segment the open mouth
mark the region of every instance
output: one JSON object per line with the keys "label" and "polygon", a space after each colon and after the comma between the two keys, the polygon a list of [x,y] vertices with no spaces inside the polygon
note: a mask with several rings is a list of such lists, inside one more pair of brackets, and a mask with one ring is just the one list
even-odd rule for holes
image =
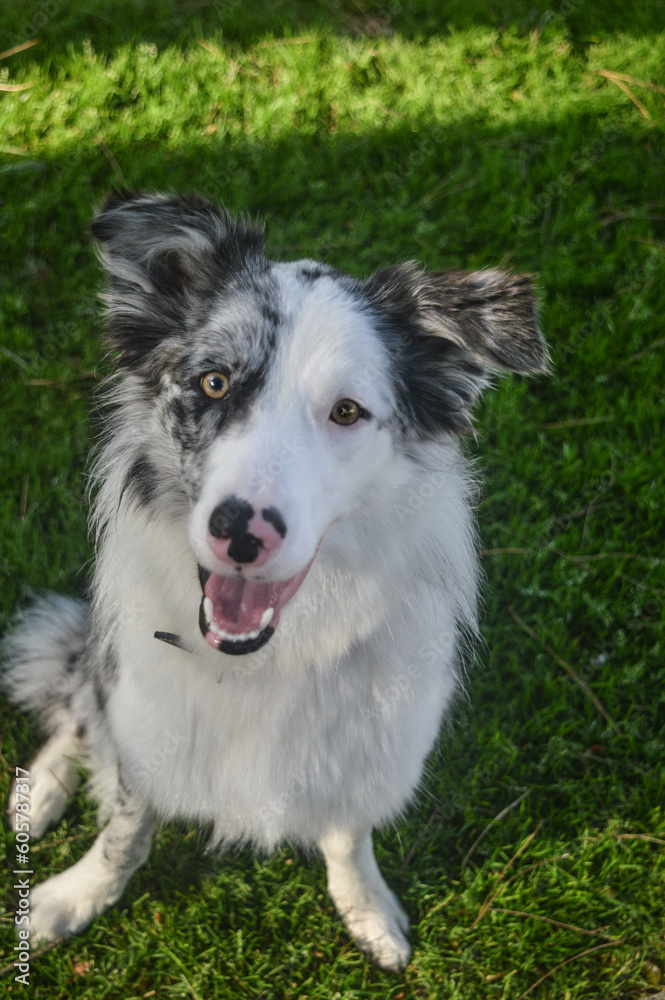
{"label": "open mouth", "polygon": [[215,574],[199,566],[199,576],[203,591],[199,612],[199,627],[206,642],[214,648],[231,655],[241,655],[257,651],[270,640],[278,624],[282,608],[294,595],[304,580],[312,561],[297,575],[285,581],[275,582],[261,582],[248,579],[241,575],[225,576]]}

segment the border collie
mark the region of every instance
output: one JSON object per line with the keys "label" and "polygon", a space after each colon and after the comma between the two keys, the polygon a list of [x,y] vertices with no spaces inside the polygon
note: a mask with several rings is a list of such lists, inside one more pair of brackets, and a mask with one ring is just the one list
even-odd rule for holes
{"label": "border collie", "polygon": [[443,717],[459,685],[461,659],[475,633],[478,575],[470,466],[458,441],[471,427],[472,404],[494,371],[539,372],[547,364],[529,278],[498,271],[428,273],[413,263],[382,269],[364,281],[308,259],[283,264],[264,257],[262,230],[197,197],[121,192],[112,193],[92,224],[107,277],[108,340],[118,366],[107,387],[102,439],[93,469],[96,566],[89,604],[61,596],[43,598],[22,615],[4,640],[5,686],[15,704],[38,712],[50,735],[29,768],[30,812],[16,812],[16,787],[8,808],[37,837],[60,818],[78,782],[78,759],[88,765],[104,825],[92,847],[75,865],[31,889],[29,914],[31,938],[49,940],[80,931],[120,897],[131,875],[147,858],[155,824],[177,818],[209,826],[213,844],[248,843],[269,851],[284,840],[320,850],[325,862],[330,895],[353,938],[384,969],[399,969],[409,960],[408,919],[380,874],[373,854],[372,831],[399,815],[413,796]]}

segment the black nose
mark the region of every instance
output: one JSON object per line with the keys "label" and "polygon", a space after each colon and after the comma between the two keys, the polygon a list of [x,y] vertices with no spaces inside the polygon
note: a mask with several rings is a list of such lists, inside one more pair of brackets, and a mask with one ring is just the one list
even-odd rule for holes
{"label": "black nose", "polygon": [[214,509],[210,517],[209,524],[210,533],[215,537],[224,539],[237,537],[246,533],[250,521],[254,513],[253,509],[250,504],[231,495],[218,504]]}
{"label": "black nose", "polygon": [[245,563],[252,562],[257,558],[262,542],[252,534],[248,532],[248,524],[254,514],[254,510],[250,504],[233,496],[229,496],[214,508],[209,520],[209,528],[210,534],[217,538],[231,540],[228,550],[229,557],[238,563]]}

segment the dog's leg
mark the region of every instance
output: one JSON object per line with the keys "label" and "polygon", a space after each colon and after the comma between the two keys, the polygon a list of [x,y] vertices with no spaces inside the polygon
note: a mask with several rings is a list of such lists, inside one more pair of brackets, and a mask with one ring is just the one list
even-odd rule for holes
{"label": "dog's leg", "polygon": [[152,833],[157,821],[150,811],[136,796],[120,788],[111,818],[86,855],[66,871],[39,884],[30,892],[30,931],[32,939],[51,941],[62,935],[74,934],[86,927],[93,919],[118,900],[132,874],[148,857]]}
{"label": "dog's leg", "polygon": [[[79,782],[79,774],[76,762],[78,743],[71,731],[63,728],[56,731],[40,749],[28,767],[24,777],[15,779],[12,783],[7,810],[13,826],[17,800],[19,804],[18,816],[25,815],[29,822],[31,839],[39,839],[48,827],[60,819],[66,807],[67,802],[77,789]],[[16,783],[22,790],[17,794]]]}
{"label": "dog's leg", "polygon": [[409,926],[409,922],[397,899],[386,884],[379,870],[374,856],[370,831],[332,830],[319,843],[327,866],[328,888],[340,916],[360,947],[369,953],[383,969],[397,970],[405,966],[410,954],[410,947],[405,936]]}

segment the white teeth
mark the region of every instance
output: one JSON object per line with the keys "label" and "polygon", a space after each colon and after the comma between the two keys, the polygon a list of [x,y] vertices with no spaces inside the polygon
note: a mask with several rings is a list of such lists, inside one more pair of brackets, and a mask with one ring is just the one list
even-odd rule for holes
{"label": "white teeth", "polygon": [[228,641],[241,642],[255,639],[269,625],[273,618],[274,614],[274,609],[270,607],[265,610],[262,614],[258,628],[252,631],[244,633],[232,633],[220,627],[214,620],[214,608],[212,600],[207,595],[204,599],[203,606],[204,613],[207,620],[209,630],[219,639]]}
{"label": "white teeth", "polygon": [[259,631],[263,631],[270,623],[273,617],[274,613],[274,609],[272,607],[268,607],[264,612],[260,620],[259,627]]}
{"label": "white teeth", "polygon": [[203,607],[204,613],[209,623],[212,623],[214,615],[214,608],[212,600],[207,596],[204,598]]}
{"label": "white teeth", "polygon": [[231,633],[221,628],[213,621],[209,622],[209,630],[217,637],[222,640],[228,640],[236,642],[241,642],[257,638],[260,633],[259,629],[254,630],[246,633]]}

